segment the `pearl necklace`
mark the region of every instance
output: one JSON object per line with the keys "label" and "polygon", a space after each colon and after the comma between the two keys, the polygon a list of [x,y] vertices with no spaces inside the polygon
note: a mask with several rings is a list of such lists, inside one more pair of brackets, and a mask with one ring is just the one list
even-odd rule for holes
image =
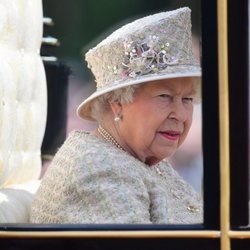
{"label": "pearl necklace", "polygon": [[109,142],[110,142],[118,148],[122,150],[123,150],[123,149],[118,142],[114,139],[112,135],[103,128],[100,126],[99,126],[97,130],[98,130],[98,131],[102,136],[102,137],[108,141]]}
{"label": "pearl necklace", "polygon": [[[97,129],[100,134],[101,134],[103,138],[114,145],[119,149],[124,150],[120,145],[113,137],[113,136],[102,127],[99,125],[98,129]],[[160,170],[158,166],[153,167],[156,169],[156,173],[161,176],[163,176],[163,174],[161,170]]]}

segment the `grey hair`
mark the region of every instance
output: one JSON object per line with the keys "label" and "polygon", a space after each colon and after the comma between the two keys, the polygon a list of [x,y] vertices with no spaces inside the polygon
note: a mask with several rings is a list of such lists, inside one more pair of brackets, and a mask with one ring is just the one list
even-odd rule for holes
{"label": "grey hair", "polygon": [[103,116],[104,115],[108,112],[110,111],[110,104],[116,102],[123,104],[127,104],[133,102],[134,97],[135,89],[138,88],[138,85],[133,85],[122,88],[120,88],[104,94],[100,96],[93,100],[91,107],[91,117],[98,121],[102,120]]}

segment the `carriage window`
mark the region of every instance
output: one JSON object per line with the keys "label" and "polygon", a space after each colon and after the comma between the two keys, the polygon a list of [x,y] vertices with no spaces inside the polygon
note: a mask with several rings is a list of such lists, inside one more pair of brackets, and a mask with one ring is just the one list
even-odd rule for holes
{"label": "carriage window", "polygon": [[[135,101],[141,102],[150,97],[152,106],[142,105],[135,109],[130,102],[123,105],[124,113],[119,113],[120,104],[113,100],[115,116],[111,120],[130,141],[131,146],[136,138],[132,127],[138,126],[139,140],[134,144],[140,147],[134,156],[140,156],[139,163],[134,161],[123,152],[127,145],[114,134],[118,143],[99,127],[98,136],[75,132],[74,137],[99,141],[93,149],[98,153],[96,157],[91,156],[90,148],[85,148],[87,168],[92,177],[83,181],[78,177],[85,174],[88,178],[88,172],[78,170],[72,175],[70,156],[76,153],[81,157],[85,144],[59,149],[65,140],[74,129],[89,130],[97,128],[97,123],[77,118],[75,111],[81,101],[95,91],[95,81],[79,56],[83,45],[83,54],[118,27],[144,16],[162,11],[178,9],[185,4],[178,4],[174,1],[157,5],[150,3],[145,5],[143,1],[132,1],[120,4],[92,6],[92,2],[85,2],[84,9],[68,3],[58,5],[51,1],[43,1],[44,14],[49,17],[43,19],[44,26],[41,55],[37,55],[36,42],[27,45],[32,47],[32,59],[26,49],[18,51],[17,62],[11,61],[3,64],[2,72],[14,73],[12,67],[19,65],[25,74],[20,76],[18,85],[21,89],[14,93],[18,95],[15,106],[9,106],[8,98],[1,103],[0,110],[6,117],[0,120],[0,129],[5,129],[8,133],[1,133],[1,142],[13,146],[9,141],[14,134],[17,147],[41,145],[43,133],[37,134],[26,126],[22,119],[27,115],[30,119],[24,119],[31,126],[45,126],[46,107],[48,103],[47,124],[42,147],[42,172],[40,178],[43,184],[30,182],[28,186],[17,186],[16,182],[32,179],[38,180],[41,156],[36,151],[34,160],[29,153],[23,154],[22,150],[16,154],[9,155],[6,150],[0,151],[0,167],[5,167],[4,176],[0,179],[7,188],[0,194],[1,202],[0,208],[2,229],[16,230],[39,231],[44,230],[56,232],[60,230],[80,230],[84,231],[93,230],[109,231],[132,230],[166,230],[166,236],[168,230],[180,230],[178,237],[192,237],[193,231],[182,234],[181,230],[215,229],[213,232],[201,232],[201,238],[215,237],[217,246],[219,223],[219,161],[218,76],[216,19],[210,17],[216,15],[216,5],[204,5],[204,27],[212,29],[214,37],[207,32],[201,33],[201,1],[193,1],[188,5],[192,10],[192,34],[186,31],[191,28],[189,21],[190,9],[184,8],[173,12],[168,18],[177,17],[172,23],[179,29],[172,27],[167,41],[166,36],[151,34],[147,36],[142,34],[131,37],[136,41],[127,40],[121,45],[127,62],[114,61],[118,66],[114,65],[110,68],[109,57],[102,57],[105,62],[102,81],[111,78],[116,84],[117,76],[121,80],[127,79],[126,85],[138,84],[138,79],[144,83],[145,77],[152,74],[152,84],[148,88],[134,89]],[[71,220],[60,221],[66,218],[56,207],[62,201],[62,209],[68,201],[68,205],[80,212],[83,202],[88,211],[87,221],[78,221],[79,216],[70,215]],[[42,198],[35,198],[36,206],[30,210],[28,206],[18,211],[18,205],[8,209],[9,203],[21,204],[25,202],[30,205],[32,195],[36,194],[37,187]],[[152,149],[144,151],[150,155],[141,155],[141,147],[150,142],[152,126],[157,133],[155,142]],[[116,8],[113,20],[104,15],[98,25],[99,15],[105,7]],[[112,162],[107,161],[110,150],[119,161],[119,169],[109,169]],[[91,161],[100,158],[105,168],[98,171],[90,167]],[[9,79],[4,79],[4,94],[11,94],[15,86],[9,85]],[[21,98],[30,98],[33,94],[39,102],[39,112],[35,112],[36,105],[32,102],[27,102]],[[162,117],[162,110],[167,105],[175,110],[168,110],[169,118]],[[131,122],[125,131],[122,123],[127,114]],[[87,108],[82,110],[85,118],[95,116]],[[104,202],[108,201],[115,196],[115,206],[106,206]],[[73,191],[78,198],[80,192],[85,192],[78,202],[70,195]],[[200,82],[200,67],[201,61],[204,68],[204,79]],[[162,73],[167,70],[170,78],[166,81],[162,82]],[[37,84],[33,91],[26,87],[27,81]],[[88,184],[99,189],[99,193],[84,188]],[[96,224],[97,212],[99,204],[103,212]],[[43,60],[47,83],[47,91],[45,84],[41,61]],[[156,113],[160,123],[156,126],[152,119]],[[16,167],[21,158],[21,172],[15,172]],[[125,202],[131,193],[131,188],[135,191],[130,202]],[[98,196],[88,200],[94,204],[88,204],[86,197],[93,194]],[[7,170],[6,159],[13,165],[11,171]],[[55,202],[49,215],[48,201]],[[179,31],[181,21],[185,25],[185,32]],[[94,65],[98,56],[89,54]],[[127,171],[135,164],[139,164],[135,171]],[[35,13],[40,13],[40,21],[42,20],[40,4]],[[112,176],[118,178],[117,183],[111,184]],[[116,189],[126,187],[125,192],[118,193]],[[13,116],[8,116],[10,111],[17,115],[17,122]],[[117,216],[117,221],[109,221],[110,216]],[[81,28],[77,27],[79,20],[77,14],[81,17]],[[201,43],[206,45],[201,55]],[[35,72],[39,77],[28,77]],[[162,84],[156,87],[154,81],[158,81]],[[109,190],[110,186],[115,188],[116,193]],[[98,176],[105,184],[97,182]],[[170,158],[159,163],[158,159]],[[123,213],[119,206],[126,206]],[[22,189],[17,197],[16,189]],[[156,30],[169,25],[160,25]],[[36,35],[41,35],[41,26]],[[35,5],[26,12],[31,13]],[[111,128],[104,123],[105,130]],[[203,214],[203,203],[207,206]],[[51,158],[58,154],[53,163]],[[161,150],[164,144],[168,150]],[[72,23],[65,20],[67,15]],[[37,139],[34,145],[31,138]],[[148,172],[144,172],[146,163]],[[147,179],[152,173],[153,179]],[[46,222],[39,220],[46,217]],[[57,185],[55,180],[61,178]],[[130,175],[123,180],[125,174]],[[149,30],[155,30],[154,25]],[[187,47],[189,53],[184,53]],[[13,133],[17,128],[19,133]],[[22,82],[21,76],[26,77]],[[156,21],[162,19],[157,16]],[[179,53],[183,53],[178,60]],[[67,186],[68,180],[72,183]],[[13,185],[14,189],[8,190]],[[98,42],[92,42],[98,38]]]}
{"label": "carriage window", "polygon": [[[16,1],[12,5],[0,0],[0,9],[3,17],[0,21],[0,93],[2,97],[0,104],[0,236],[3,248],[13,248],[28,249],[32,246],[69,246],[74,245],[84,248],[110,249],[115,246],[122,249],[135,249],[140,245],[147,249],[161,248],[164,244],[172,249],[211,249],[236,250],[249,249],[250,185],[250,89],[249,84],[250,38],[250,0],[234,1],[215,0],[205,1],[155,1],[135,0],[119,1],[75,1],[74,5],[68,1],[62,4],[60,0],[40,0],[21,5]],[[202,62],[202,100],[197,102],[195,93],[197,81],[182,81],[171,80],[161,83],[159,88],[153,84],[148,88],[126,89],[135,99],[125,104],[119,99],[108,99],[111,104],[110,119],[105,121],[93,137],[76,131],[72,136],[72,130],[91,130],[99,127],[96,122],[79,119],[75,114],[76,107],[93,93],[105,95],[107,88],[105,80],[110,79],[118,85],[128,77],[129,81],[122,83],[130,86],[132,81],[141,80],[153,73],[156,81],[160,70],[174,69],[180,61],[173,55],[181,46],[183,52],[191,43],[184,44],[186,37],[172,46],[175,35],[180,38],[185,32],[178,31],[187,15],[186,10],[178,17],[178,28],[171,30],[172,40],[161,43],[161,35],[144,36],[142,32],[123,42],[124,53],[117,62],[116,57],[101,57],[109,49],[105,47],[112,39],[107,40],[95,49],[88,53],[89,66],[97,75],[97,81],[102,83],[96,93],[95,80],[80,58],[81,48],[83,55],[118,27],[143,16],[187,5],[192,9],[193,52],[196,60]],[[123,151],[129,150],[108,125],[111,120],[120,133],[133,142],[139,142],[130,125],[124,131],[124,119],[132,120],[133,127],[138,127],[144,145],[149,137],[155,109],[143,101],[162,89],[169,92],[158,94],[155,103],[161,105],[157,113],[159,118],[166,103],[176,108],[174,112],[170,112],[171,130],[166,129],[169,123],[161,125],[156,145],[161,145],[168,139],[168,151],[171,157],[159,164],[156,157],[145,157],[145,161],[152,171],[145,174],[144,167],[127,171],[131,165],[143,165],[132,161]],[[82,104],[77,114],[82,117],[95,119],[106,113],[105,97],[101,105],[90,101]],[[176,131],[177,119],[188,117],[186,111],[193,112],[193,120],[189,135],[185,138],[190,121]],[[34,150],[41,147],[43,133],[38,133],[40,125],[45,130],[46,104],[48,104],[47,125],[42,147],[42,165],[39,151]],[[58,203],[65,207],[77,209],[70,214],[71,221],[65,219],[67,215],[57,210]],[[119,158],[119,169],[110,169],[109,153]],[[191,57],[185,72],[193,72],[191,77],[199,75]],[[82,206],[88,209],[88,221],[78,222]],[[31,214],[29,205],[38,187],[41,191]],[[78,169],[79,161],[86,150],[84,161],[87,167],[82,171]],[[102,170],[90,166],[93,160],[100,160],[103,164]],[[164,154],[160,147],[152,147],[154,156]],[[119,215],[119,221],[108,224],[106,219]],[[96,153],[93,158],[89,142],[98,141],[93,148]],[[89,139],[83,145],[75,144],[75,136],[78,141]],[[121,49],[115,42],[111,44],[117,53]],[[114,198],[116,202],[111,207],[105,204]],[[148,33],[156,28],[149,21]],[[140,222],[141,218],[151,218],[150,223]],[[180,139],[176,152],[171,146]],[[69,158],[77,153],[79,157],[75,162]],[[132,224],[125,222],[134,213]],[[43,184],[38,181],[41,164],[43,169],[40,178]],[[102,58],[105,63],[100,67],[96,67]],[[42,41],[41,55],[36,53]],[[45,69],[47,81],[47,98],[46,87],[43,64]],[[47,206],[47,201],[53,201],[53,208]],[[169,83],[184,87],[174,89]],[[126,62],[118,62],[126,54]],[[167,176],[170,185],[163,185]],[[43,40],[41,25],[42,20],[44,24]],[[42,19],[42,7],[47,18]],[[133,197],[132,202],[127,202],[127,197]],[[107,192],[111,186],[116,192]],[[69,141],[59,149],[70,135]],[[99,208],[103,213],[97,218]],[[17,34],[11,33],[18,26]],[[76,199],[84,192],[84,198]],[[14,152],[10,154],[11,147],[15,147]],[[172,183],[180,185],[174,189]],[[144,30],[141,22],[139,31]],[[30,18],[20,18],[25,14]],[[125,192],[117,192],[125,187]],[[13,11],[7,10],[16,5]],[[117,183],[112,182],[115,175]],[[202,54],[200,48],[202,36]],[[193,91],[187,91],[191,85]],[[20,30],[25,30],[23,37]],[[102,222],[95,223],[95,218]],[[128,37],[125,31],[123,38]],[[202,200],[196,194],[201,194]]]}
{"label": "carriage window", "polygon": [[[14,190],[0,193],[0,215],[6,215],[0,225],[0,237],[12,237],[13,241],[3,241],[4,246],[12,247],[16,245],[49,244],[61,245],[77,243],[102,249],[110,249],[110,245],[116,244],[123,247],[145,243],[149,249],[162,244],[170,246],[174,249],[192,248],[219,249],[221,240],[220,223],[220,191],[219,108],[220,96],[218,92],[218,50],[217,1],[155,1],[112,1],[104,4],[99,1],[75,1],[74,5],[68,2],[43,0],[44,15],[48,17],[43,19],[44,25],[41,54],[37,66],[30,61],[30,53],[23,49],[18,52],[17,62],[10,61],[25,71],[25,81],[18,79],[23,91],[18,92],[18,97],[22,100],[33,95],[41,102],[39,112],[35,112],[34,102],[25,102],[26,106],[18,100],[14,105],[19,105],[18,110],[4,101],[0,105],[0,116],[4,114],[6,119],[0,119],[0,129],[5,128],[9,134],[0,133],[0,141],[8,142],[16,126],[29,138],[36,138],[40,146],[37,136],[21,122],[26,112],[30,119],[25,121],[30,125],[46,124],[40,119],[46,111],[44,80],[42,73],[36,78],[29,78],[29,73],[40,72],[33,69],[43,66],[39,62],[43,59],[47,80],[48,106],[47,125],[42,147],[42,172],[41,177],[43,184],[32,183],[16,197]],[[96,71],[106,69],[98,77],[106,76],[101,80],[112,79],[112,84],[118,77],[129,77],[128,85],[139,77],[144,80],[145,75],[154,73],[156,77],[161,70],[172,70],[182,62],[178,69],[186,69],[182,72],[186,82],[172,80],[161,83],[162,89],[152,87],[139,90],[135,87],[134,92],[139,103],[157,91],[169,91],[158,95],[155,102],[162,105],[157,114],[162,114],[161,109],[167,103],[178,109],[170,113],[171,130],[165,122],[157,136],[157,145],[163,145],[168,139],[168,150],[184,134],[177,147],[178,152],[160,165],[155,162],[164,152],[155,147],[152,152],[160,155],[145,158],[145,163],[158,166],[146,175],[144,167],[139,170],[125,171],[123,165],[132,166],[131,158],[120,158],[118,170],[109,169],[110,163],[107,156],[110,152],[117,158],[124,154],[121,150],[122,141],[116,141],[99,127],[99,137],[87,137],[99,141],[93,149],[99,153],[93,158],[89,147],[70,144],[59,149],[73,129],[91,130],[98,127],[95,122],[79,120],[75,114],[75,110],[82,100],[95,92],[95,81],[80,58],[81,48],[83,54],[114,30],[126,23],[146,15],[177,8],[187,5],[192,9],[192,28],[193,36],[189,40],[187,31],[190,27],[189,22],[184,22],[187,29],[183,32],[179,31],[180,23],[188,17],[188,9],[181,10],[182,14],[178,16],[177,27],[171,30],[172,36],[166,36],[171,40],[162,42],[161,34],[146,36],[140,33],[125,41],[123,45],[126,62],[124,63],[104,57],[105,64]],[[144,145],[150,137],[149,129],[155,114],[150,106],[141,105],[139,111],[120,113],[116,98],[112,107],[115,116],[110,120],[121,127],[125,114],[129,116],[134,126],[142,124],[139,131]],[[89,172],[81,171],[71,167],[70,156],[78,152],[81,158],[84,149],[88,153],[84,162],[89,166],[92,160],[101,159],[105,167],[98,172],[95,168],[89,168]],[[78,222],[74,212],[70,215],[72,220],[62,221],[67,217],[56,209],[59,202],[65,209],[66,202],[80,213],[82,204],[89,209],[88,221]],[[38,178],[39,154],[35,154],[37,158],[33,162],[26,153],[22,163],[24,167],[28,162],[33,171],[19,171],[12,180],[23,178]],[[18,209],[23,197],[30,203],[30,191],[42,186],[46,187],[39,192],[44,197],[36,200],[36,206],[32,208],[33,218],[28,213],[29,209]],[[41,5],[34,11],[37,0],[28,5],[30,9],[21,13],[30,13],[31,23],[27,21],[25,30],[37,31],[37,38],[42,30],[34,29],[37,13],[42,13]],[[84,191],[86,195],[96,195],[98,199],[88,199],[92,203],[99,205],[103,212],[98,224],[92,223],[97,217],[96,206],[89,205],[86,198],[76,199],[70,195],[73,190],[78,197]],[[198,80],[199,70],[197,62],[203,63],[201,98],[199,102]],[[104,51],[97,55],[89,53],[90,68],[94,69]],[[98,113],[88,113],[91,108],[83,105],[80,114],[85,117],[95,117]],[[125,193],[105,192],[110,186],[116,188],[126,187]],[[174,56],[180,46],[182,54],[189,47],[189,53],[184,53],[180,61]],[[115,215],[119,217],[115,224],[107,224],[105,219]],[[175,189],[170,185],[161,186],[167,176],[170,182],[180,185]],[[0,148],[0,166],[9,155]],[[10,73],[9,65],[3,62],[0,73]],[[3,90],[10,95],[12,86],[8,84],[11,79],[4,78],[7,88]],[[26,87],[27,80],[38,84],[34,91]],[[10,159],[13,167],[18,161],[19,154],[13,154]],[[130,202],[126,202],[131,192],[131,186],[135,192],[135,198]],[[113,206],[106,206],[104,202],[109,201],[113,197],[117,198]],[[132,141],[136,139],[130,126],[127,135]],[[26,141],[17,136],[15,141],[19,147]],[[193,122],[189,135],[185,138],[191,122],[190,115],[193,111]],[[54,204],[50,214],[46,201],[53,201]],[[11,110],[18,114],[17,118],[5,115]],[[87,183],[100,189],[98,193],[88,188]],[[110,182],[112,175],[118,178],[118,185]],[[185,121],[185,126],[176,127],[180,118]],[[128,224],[126,219],[134,213],[134,220],[128,221],[136,224]],[[78,176],[90,174],[92,178],[83,180]],[[24,44],[37,46],[37,41],[31,44],[23,37]],[[14,212],[7,208],[10,201],[17,205],[11,207]],[[174,89],[169,83],[186,87]],[[8,179],[12,174],[6,170],[4,177]],[[75,137],[83,139],[82,134],[76,131]],[[140,218],[149,218],[153,224],[147,223]],[[190,55],[192,39],[194,56]],[[61,178],[59,185],[55,185],[57,177]],[[32,50],[35,59],[40,56]],[[125,206],[126,210],[118,209],[120,205]],[[153,180],[145,179],[152,174]],[[179,38],[184,35],[183,39],[175,39],[174,34]],[[104,184],[97,182],[99,176]],[[202,12],[202,33],[201,30],[201,8]],[[111,127],[103,125],[106,131]],[[124,174],[131,174],[123,180]],[[47,224],[41,221],[45,216]],[[67,243],[65,237],[72,237]],[[141,22],[139,31],[144,29]],[[184,64],[186,56],[191,56]],[[24,222],[21,214],[26,214]],[[155,29],[149,25],[149,31]],[[55,154],[59,154],[52,163]],[[144,179],[138,182],[136,177]],[[70,167],[63,169],[63,164]],[[67,186],[68,180],[73,185]],[[203,49],[201,57],[201,40]],[[7,182],[8,187],[14,183]],[[171,14],[172,18],[178,11]],[[47,212],[41,214],[41,209]],[[113,46],[119,51],[120,47]],[[72,176],[72,169],[76,170]],[[188,39],[188,44],[183,42]],[[109,185],[104,185],[107,180]]]}

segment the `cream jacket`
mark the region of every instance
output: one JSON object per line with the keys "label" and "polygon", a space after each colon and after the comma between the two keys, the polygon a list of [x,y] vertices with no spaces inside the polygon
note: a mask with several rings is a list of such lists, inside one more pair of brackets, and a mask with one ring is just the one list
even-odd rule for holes
{"label": "cream jacket", "polygon": [[52,163],[45,175],[32,205],[31,211],[30,222],[35,223],[141,223],[160,223],[175,224],[202,223],[203,217],[202,203],[198,194],[177,173],[167,162],[163,161],[155,166],[149,166],[145,164],[101,138],[96,137],[87,133],[79,131],[74,131],[69,136],[54,158]]}

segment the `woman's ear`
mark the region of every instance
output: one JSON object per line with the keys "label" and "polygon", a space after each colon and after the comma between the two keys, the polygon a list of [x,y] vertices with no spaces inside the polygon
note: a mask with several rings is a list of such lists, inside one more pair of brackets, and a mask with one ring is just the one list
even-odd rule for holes
{"label": "woman's ear", "polygon": [[122,104],[119,102],[113,102],[109,104],[111,105],[110,106],[113,113],[115,117],[121,117],[122,109]]}

